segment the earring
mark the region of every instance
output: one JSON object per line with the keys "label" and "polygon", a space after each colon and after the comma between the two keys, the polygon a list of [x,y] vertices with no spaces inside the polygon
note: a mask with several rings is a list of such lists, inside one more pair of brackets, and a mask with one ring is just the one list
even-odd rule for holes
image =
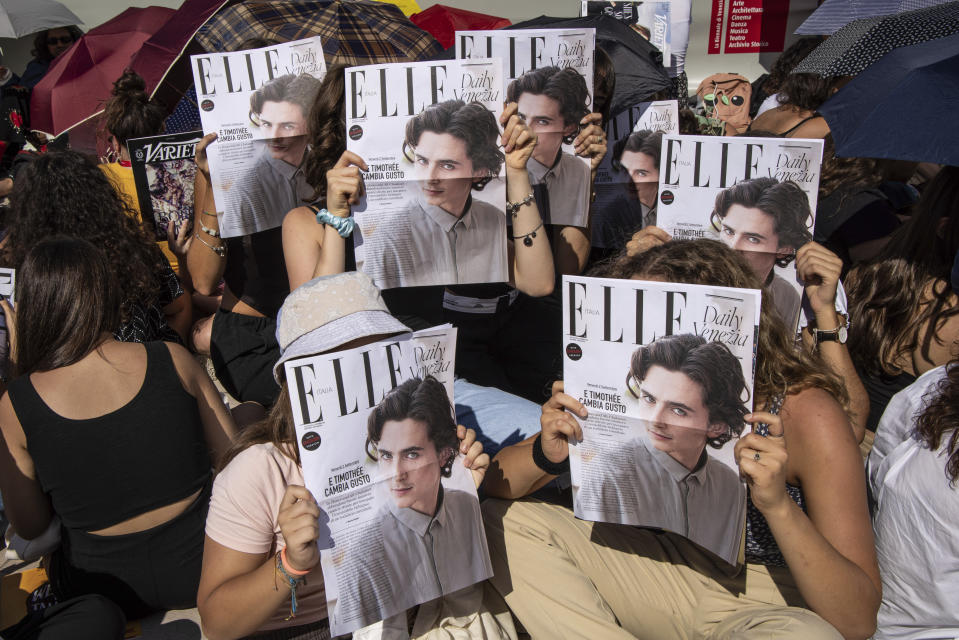
{"label": "earring", "polygon": [[443,475],[447,477],[451,475],[452,471],[453,464],[455,456],[455,452],[451,449],[447,449],[449,455],[447,460],[441,468]]}

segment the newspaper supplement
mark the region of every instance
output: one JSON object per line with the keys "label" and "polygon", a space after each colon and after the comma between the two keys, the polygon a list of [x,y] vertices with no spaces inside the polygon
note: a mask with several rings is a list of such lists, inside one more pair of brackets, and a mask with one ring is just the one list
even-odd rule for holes
{"label": "newspaper supplement", "polygon": [[604,14],[608,15],[628,25],[633,26],[658,49],[663,53],[664,66],[670,66],[671,18],[671,3],[667,1],[651,1],[581,0],[581,16],[590,16]]}
{"label": "newspaper supplement", "polygon": [[595,28],[578,29],[540,29],[497,31],[457,31],[455,36],[456,58],[463,59],[498,57],[502,60],[504,101],[518,103],[519,111],[539,140],[527,166],[535,194],[539,185],[546,187],[536,198],[544,224],[586,227],[590,192],[590,160],[576,156],[572,143],[579,131],[581,119],[592,110]]}
{"label": "newspaper supplement", "polygon": [[799,247],[812,240],[824,141],[809,139],[690,136],[664,135],[661,154],[657,224],[675,238],[716,238],[741,252],[765,286],[764,291],[771,296],[777,311],[788,327],[797,327],[801,304],[802,284],[797,280],[794,257]]}
{"label": "newspaper supplement", "polygon": [[172,219],[177,230],[192,219],[194,206],[194,183],[196,172],[195,147],[202,137],[202,131],[180,133],[132,139],[127,142],[140,211],[144,220],[153,220],[157,241],[167,241],[167,223]]}
{"label": "newspaper supplement", "polygon": [[369,170],[364,174],[365,196],[352,210],[357,226],[353,234],[357,268],[369,274],[380,288],[508,281],[504,153],[499,145],[501,130],[499,119],[503,110],[502,70],[498,60],[447,61],[396,63],[349,68],[345,71],[348,149],[364,159]]}
{"label": "newspaper supplement", "polygon": [[755,342],[758,329],[761,294],[759,290],[565,276],[563,282],[565,392],[581,401],[590,413],[582,423],[583,441],[571,442],[570,457],[575,515],[588,520],[661,528],[684,536],[734,565],[738,560],[745,517],[745,491],[733,454],[735,442],[744,430],[743,416],[752,409]]}
{"label": "newspaper supplement", "polygon": [[593,246],[604,248],[617,248],[622,246],[634,232],[655,222],[655,205],[658,188],[658,171],[655,167],[658,155],[654,158],[643,152],[652,133],[678,133],[678,104],[676,100],[642,102],[611,118],[606,126],[608,145],[607,153],[598,168],[593,186],[596,196],[593,206],[592,232]]}
{"label": "newspaper supplement", "polygon": [[326,69],[320,37],[315,37],[256,49],[225,53],[211,53],[190,56],[204,135],[215,131],[219,139],[207,149],[221,236],[228,237],[246,235],[280,226],[286,213],[305,202],[314,192],[303,177],[301,166],[307,143],[307,118]]}
{"label": "newspaper supplement", "polygon": [[[478,499],[471,473],[462,463],[452,407],[452,395],[456,329],[447,325],[349,350],[288,361],[285,366],[305,483],[321,509],[319,546],[332,635],[340,636],[492,576]],[[407,418],[411,397],[422,409],[423,420]]]}

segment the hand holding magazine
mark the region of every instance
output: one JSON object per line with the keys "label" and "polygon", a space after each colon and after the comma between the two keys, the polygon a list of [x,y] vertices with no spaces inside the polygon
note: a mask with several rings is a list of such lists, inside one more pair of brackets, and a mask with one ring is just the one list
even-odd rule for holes
{"label": "hand holding magazine", "polygon": [[589,201],[590,159],[576,156],[573,144],[583,119],[592,109],[595,29],[538,29],[507,31],[456,31],[456,55],[457,59],[500,58],[502,66],[500,89],[507,102],[518,102],[519,112],[539,139],[527,168],[534,191],[543,190],[536,196],[539,210],[545,224],[586,227]]}
{"label": "hand holding magazine", "polygon": [[666,529],[686,537],[734,565],[738,559],[745,519],[745,492],[732,451],[745,425],[744,417],[752,408],[755,341],[758,329],[761,294],[759,290],[565,276],[563,286],[565,354],[564,365],[565,392],[587,407],[588,417],[581,421],[582,440],[569,442],[575,514],[584,519]]}
{"label": "hand holding magazine", "polygon": [[340,352],[290,360],[285,365],[305,482],[321,510],[319,548],[333,636],[348,633],[490,577],[491,569],[473,475],[463,463],[459,432],[452,409],[453,358],[456,330],[447,325]]}
{"label": "hand holding magazine", "polygon": [[794,260],[796,251],[813,238],[823,144],[823,140],[665,135],[662,142],[657,225],[675,238],[716,238],[742,253],[760,279],[786,326],[795,329],[799,319],[802,286],[797,279]]}
{"label": "hand holding magazine", "polygon": [[167,235],[168,223],[173,220],[176,230],[193,218],[194,200],[194,183],[196,174],[195,149],[202,136],[202,131],[189,132],[131,139],[127,143],[140,210],[144,219],[153,221],[157,241],[173,240]]}
{"label": "hand holding magazine", "polygon": [[207,149],[222,237],[235,237],[279,227],[288,211],[303,204],[314,191],[304,180],[301,164],[306,150],[307,118],[326,70],[321,38],[316,37],[257,49],[225,53],[212,53],[190,56],[204,134],[217,132],[217,141]]}

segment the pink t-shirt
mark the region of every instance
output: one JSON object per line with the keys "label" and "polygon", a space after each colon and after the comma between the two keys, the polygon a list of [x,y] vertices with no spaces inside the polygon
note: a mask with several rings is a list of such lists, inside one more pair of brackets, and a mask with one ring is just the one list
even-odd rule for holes
{"label": "pink t-shirt", "polygon": [[[255,444],[237,455],[215,479],[205,533],[217,543],[240,552],[252,554],[274,553],[285,546],[277,521],[278,509],[287,486],[291,484],[304,485],[302,471],[297,464],[271,444]],[[310,623],[327,618],[327,606],[321,569],[318,564],[307,577],[307,583],[297,588],[298,611],[295,620],[285,621],[289,614],[289,602],[285,603],[259,630],[263,631]]]}

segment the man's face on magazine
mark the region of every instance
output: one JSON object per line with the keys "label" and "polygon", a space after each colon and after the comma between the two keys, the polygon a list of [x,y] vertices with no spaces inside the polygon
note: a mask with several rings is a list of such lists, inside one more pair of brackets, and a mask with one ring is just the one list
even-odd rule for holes
{"label": "man's face on magazine", "polygon": [[641,201],[647,204],[655,204],[658,188],[659,172],[652,157],[642,152],[624,151],[620,160],[620,164],[629,176],[636,193]]}
{"label": "man's face on magazine", "polygon": [[704,403],[702,387],[683,373],[654,365],[647,372],[646,376],[633,391],[638,397],[640,419],[644,421],[651,444],[657,449],[668,454],[689,469],[694,468],[706,444],[707,436],[714,436],[714,428],[710,428],[708,411]]}
{"label": "man's face on magazine", "polygon": [[281,102],[267,101],[263,105],[258,117],[260,134],[265,140],[271,156],[294,166],[300,166],[306,147],[306,138],[307,128],[304,114],[300,106],[286,101]]}
{"label": "man's face on magazine", "polygon": [[760,279],[764,282],[774,266],[779,250],[779,237],[775,230],[774,217],[757,208],[735,204],[730,206],[725,216],[721,220],[720,238],[726,245],[740,252]]}
{"label": "man's face on magazine", "polygon": [[388,421],[384,424],[380,439],[376,444],[379,473],[382,478],[387,478],[391,497],[398,508],[410,508],[430,516],[434,514],[441,480],[441,461],[434,445],[429,439],[427,426],[423,422],[407,418],[401,421]]}
{"label": "man's face on magazine", "polygon": [[558,101],[546,95],[527,93],[520,94],[518,101],[518,112],[526,121],[531,131],[537,135],[537,144],[533,153],[534,159],[548,167],[552,166],[556,159],[565,135],[569,135],[575,127],[566,127],[561,112],[561,106]]}
{"label": "man's face on magazine", "polygon": [[466,142],[452,134],[424,131],[413,150],[414,158],[414,176],[419,182],[420,188],[426,202],[430,205],[440,207],[447,212],[458,217],[462,215],[471,190],[474,178],[483,176],[474,176],[473,164],[467,153]]}

